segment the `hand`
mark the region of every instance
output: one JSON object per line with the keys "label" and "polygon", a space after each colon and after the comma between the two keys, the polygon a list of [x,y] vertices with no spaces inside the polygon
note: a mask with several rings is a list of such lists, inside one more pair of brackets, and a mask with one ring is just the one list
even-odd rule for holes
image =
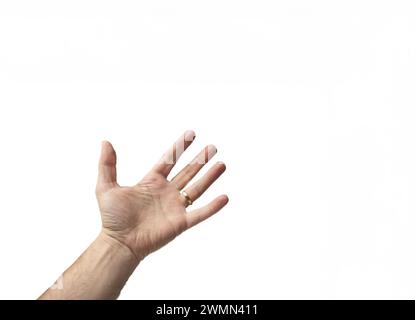
{"label": "hand", "polygon": [[134,255],[139,261],[152,252],[158,249],[172,240],[179,234],[211,216],[223,208],[228,203],[228,197],[224,195],[218,197],[206,206],[187,212],[186,207],[201,196],[206,190],[226,169],[225,165],[219,162],[212,166],[202,178],[184,190],[184,194],[180,193],[204,165],[216,152],[216,148],[212,144],[206,147],[185,167],[170,181],[166,178],[181,155],[196,137],[193,131],[186,131],[162,157],[158,163],[150,170],[138,184],[130,187],[122,187],[118,185],[116,178],[116,154],[110,142],[103,142],[99,166],[99,172],[96,193],[102,219],[102,232],[129,248]]}

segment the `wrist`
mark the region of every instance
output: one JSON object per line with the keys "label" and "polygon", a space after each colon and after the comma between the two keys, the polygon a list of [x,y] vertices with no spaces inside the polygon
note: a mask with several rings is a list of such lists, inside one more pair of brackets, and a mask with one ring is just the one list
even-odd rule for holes
{"label": "wrist", "polygon": [[88,295],[96,299],[110,299],[117,298],[128,279],[140,262],[128,247],[115,238],[102,231],[86,251],[81,259],[81,264],[84,270],[83,272],[85,277],[88,278],[88,282],[92,282],[96,284],[92,290],[86,290]]}
{"label": "wrist", "polygon": [[136,257],[129,248],[116,239],[102,231],[98,236],[70,268],[66,270],[62,277],[62,287],[58,289],[52,288],[46,291],[39,299],[113,299],[117,298],[128,279],[139,263]]}
{"label": "wrist", "polygon": [[116,254],[118,257],[120,259],[127,262],[128,265],[137,267],[136,266],[144,259],[139,256],[128,246],[105,230],[103,229],[99,234],[96,240],[95,240],[98,244],[103,250],[107,250]]}

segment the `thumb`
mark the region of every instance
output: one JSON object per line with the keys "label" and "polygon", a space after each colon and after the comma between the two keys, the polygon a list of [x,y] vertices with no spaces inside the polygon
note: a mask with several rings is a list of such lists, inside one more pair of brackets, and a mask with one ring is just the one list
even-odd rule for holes
{"label": "thumb", "polygon": [[97,187],[97,191],[104,191],[116,185],[117,185],[116,176],[116,154],[114,149],[111,143],[107,141],[102,142],[99,164]]}

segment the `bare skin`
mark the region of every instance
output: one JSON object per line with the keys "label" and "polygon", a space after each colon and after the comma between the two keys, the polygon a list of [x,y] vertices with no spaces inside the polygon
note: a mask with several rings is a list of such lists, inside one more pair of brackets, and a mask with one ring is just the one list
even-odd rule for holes
{"label": "bare skin", "polygon": [[[148,255],[166,244],[183,232],[215,214],[227,204],[229,198],[225,195],[219,196],[205,206],[192,210],[186,210],[190,200],[196,201],[207,189],[227,169],[221,161],[213,165],[199,180],[188,185],[197,173],[216,152],[216,148],[212,145],[207,146],[171,180],[167,177],[181,155],[196,137],[193,131],[186,131],[136,185],[128,187],[119,187],[116,177],[116,154],[110,142],[103,142],[100,160],[96,193],[102,220],[102,229],[96,240],[88,248],[51,288],[41,295],[39,299],[112,299],[117,298],[122,288],[139,263]],[[185,191],[185,195],[179,191]]]}

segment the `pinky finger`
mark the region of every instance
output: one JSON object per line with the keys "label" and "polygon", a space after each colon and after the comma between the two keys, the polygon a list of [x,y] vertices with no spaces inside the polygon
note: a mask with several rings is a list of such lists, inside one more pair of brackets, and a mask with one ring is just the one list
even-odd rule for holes
{"label": "pinky finger", "polygon": [[187,214],[187,228],[190,228],[194,226],[207,219],[219,211],[228,203],[229,199],[226,195],[221,195],[212,201],[208,204],[198,209],[191,211]]}

